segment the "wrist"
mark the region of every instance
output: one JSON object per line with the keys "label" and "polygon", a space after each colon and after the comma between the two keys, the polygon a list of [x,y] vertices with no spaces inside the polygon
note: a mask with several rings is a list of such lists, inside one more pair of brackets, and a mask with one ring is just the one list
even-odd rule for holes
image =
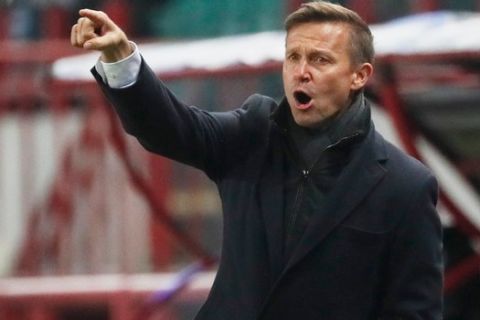
{"label": "wrist", "polygon": [[126,58],[132,54],[134,50],[131,45],[129,41],[126,39],[122,41],[121,41],[119,45],[115,46],[110,49],[106,49],[102,51],[101,58],[100,56],[101,61],[108,63],[113,63],[122,60]]}

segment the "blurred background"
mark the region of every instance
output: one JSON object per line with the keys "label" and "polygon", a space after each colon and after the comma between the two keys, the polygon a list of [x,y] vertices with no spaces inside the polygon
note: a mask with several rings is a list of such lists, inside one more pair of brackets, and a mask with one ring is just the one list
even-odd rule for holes
{"label": "blurred background", "polygon": [[[146,319],[192,319],[207,295],[215,273],[215,262],[221,250],[222,215],[215,187],[201,172],[145,152],[133,138],[126,136],[89,73],[98,56],[70,47],[69,34],[81,7],[103,10],[138,44],[147,61],[172,90],[187,103],[209,110],[228,110],[240,105],[251,93],[258,92],[280,100],[282,96],[281,67],[283,40],[282,23],[287,14],[304,2],[296,0],[207,0],[103,0],[0,0],[0,319],[24,320],[104,319],[123,320]],[[366,91],[373,104],[376,127],[394,143],[430,166],[439,179],[441,188],[439,209],[444,227],[444,244],[446,264],[445,291],[445,320],[480,320],[480,128],[480,37],[476,34],[480,27],[480,0],[346,0],[338,2],[355,10],[373,27],[377,50],[376,74]]]}

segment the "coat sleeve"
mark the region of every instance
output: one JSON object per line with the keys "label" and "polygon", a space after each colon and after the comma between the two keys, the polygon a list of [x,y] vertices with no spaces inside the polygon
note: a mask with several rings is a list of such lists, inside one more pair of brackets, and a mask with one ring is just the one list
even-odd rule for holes
{"label": "coat sleeve", "polygon": [[195,167],[205,171],[210,178],[214,179],[224,171],[227,164],[231,164],[231,160],[243,154],[251,141],[253,126],[248,124],[244,118],[250,106],[256,104],[259,96],[253,96],[247,100],[242,108],[229,112],[208,112],[192,106],[188,106],[179,101],[175,96],[156,76],[146,63],[142,60],[138,81],[132,86],[121,89],[114,89],[105,85],[95,69],[91,70],[103,92],[118,114],[125,130],[130,134],[136,137],[147,150]]}
{"label": "coat sleeve", "polygon": [[383,310],[380,319],[385,320],[437,320],[442,319],[443,269],[442,246],[442,227],[435,207],[437,199],[438,188],[436,179],[430,174],[408,205],[410,208],[396,230],[390,255],[388,273],[389,282],[386,287]]}

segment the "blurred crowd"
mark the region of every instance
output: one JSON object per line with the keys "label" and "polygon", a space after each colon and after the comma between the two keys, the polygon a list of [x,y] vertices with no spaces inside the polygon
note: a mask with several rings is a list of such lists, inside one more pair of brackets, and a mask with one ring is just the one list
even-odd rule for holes
{"label": "blurred crowd", "polygon": [[[45,38],[68,38],[69,28],[78,17],[77,13],[80,8],[90,8],[105,11],[125,30],[131,35],[137,37],[205,37],[277,29],[281,29],[283,20],[287,13],[300,4],[302,0],[261,0],[253,1],[231,0],[184,0],[180,1],[160,0],[152,1],[140,0],[0,0],[0,39],[18,39],[35,40]],[[436,10],[452,10],[475,11],[480,7],[480,0],[399,0],[393,1],[371,0],[335,0],[341,4],[346,5],[358,12],[368,23],[377,23],[413,13]]]}
{"label": "blurred crowd", "polygon": [[81,1],[77,0],[0,0],[0,12],[3,21],[0,21],[0,39],[29,40],[34,40],[54,38],[67,38],[70,32],[69,28],[78,18],[78,10],[82,8],[90,8],[105,11],[111,15],[115,20],[119,24],[127,31],[140,36],[149,36],[152,32],[147,28],[146,19],[141,19],[154,9],[162,7],[168,0],[158,0],[151,2],[144,0],[85,0]]}

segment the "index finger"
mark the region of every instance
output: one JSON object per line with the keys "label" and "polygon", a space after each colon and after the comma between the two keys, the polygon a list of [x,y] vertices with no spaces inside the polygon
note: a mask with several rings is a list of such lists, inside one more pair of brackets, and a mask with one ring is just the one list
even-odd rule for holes
{"label": "index finger", "polygon": [[93,21],[96,25],[104,25],[111,26],[113,25],[113,21],[103,12],[89,9],[81,9],[79,12],[80,16],[88,18]]}

